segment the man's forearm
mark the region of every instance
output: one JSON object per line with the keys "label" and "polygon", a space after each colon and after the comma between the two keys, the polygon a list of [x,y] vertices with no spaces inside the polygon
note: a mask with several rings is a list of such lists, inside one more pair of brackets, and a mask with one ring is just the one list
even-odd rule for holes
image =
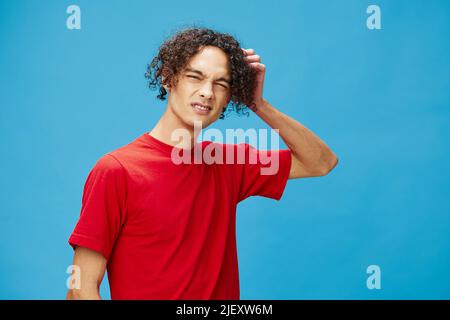
{"label": "man's forearm", "polygon": [[[278,110],[265,100],[257,109],[255,113],[273,129],[279,129],[279,133],[281,137],[291,151],[293,156],[296,160],[297,164],[292,164],[303,167],[301,169],[319,175],[325,175],[336,166],[338,159],[331,149],[317,136],[311,131],[297,121]],[[301,170],[295,170],[298,172]]]}
{"label": "man's forearm", "polygon": [[66,297],[66,300],[101,300],[101,297],[98,291],[98,290],[85,291],[77,290],[71,289],[73,290],[68,290]]}

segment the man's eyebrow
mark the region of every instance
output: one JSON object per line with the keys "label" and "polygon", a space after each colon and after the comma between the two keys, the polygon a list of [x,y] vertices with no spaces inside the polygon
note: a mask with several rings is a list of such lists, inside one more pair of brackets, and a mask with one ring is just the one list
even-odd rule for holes
{"label": "man's eyebrow", "polygon": [[[205,76],[204,75],[200,70],[193,69],[188,67],[185,70],[185,72],[192,72],[197,74],[201,76]],[[224,77],[220,77],[222,78],[216,79],[216,81],[224,81],[228,83],[229,84],[231,84],[231,81],[228,79]]]}

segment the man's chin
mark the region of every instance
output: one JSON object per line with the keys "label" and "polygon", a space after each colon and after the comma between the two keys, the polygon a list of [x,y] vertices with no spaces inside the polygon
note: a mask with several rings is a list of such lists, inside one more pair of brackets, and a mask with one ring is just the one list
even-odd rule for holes
{"label": "man's chin", "polygon": [[197,117],[195,116],[188,120],[189,127],[193,129],[204,129],[210,125],[213,121],[211,119],[203,117]]}

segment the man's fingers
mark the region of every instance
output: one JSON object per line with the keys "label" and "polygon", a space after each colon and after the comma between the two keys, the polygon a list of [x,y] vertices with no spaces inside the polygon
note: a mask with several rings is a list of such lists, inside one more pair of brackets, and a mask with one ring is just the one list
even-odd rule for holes
{"label": "man's fingers", "polygon": [[264,64],[256,62],[254,62],[250,63],[251,66],[261,71],[265,71],[266,67]]}
{"label": "man's fingers", "polygon": [[265,65],[261,63],[261,57],[258,55],[254,54],[256,50],[252,49],[247,49],[241,48],[243,51],[245,55],[245,59],[249,64],[251,66],[261,71],[265,71],[266,66]]}
{"label": "man's fingers", "polygon": [[241,48],[246,56],[251,55],[253,55],[255,53],[254,49],[247,49]]}
{"label": "man's fingers", "polygon": [[251,56],[247,56],[244,58],[248,61],[246,62],[261,62],[261,57],[258,55],[249,55]]}

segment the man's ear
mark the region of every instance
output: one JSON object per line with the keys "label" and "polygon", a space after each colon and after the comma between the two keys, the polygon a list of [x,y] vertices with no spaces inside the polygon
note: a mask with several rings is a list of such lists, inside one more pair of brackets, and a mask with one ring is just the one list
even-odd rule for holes
{"label": "man's ear", "polygon": [[[170,92],[170,86],[168,84],[164,84],[162,85],[165,90],[169,92]],[[161,83],[164,83],[165,78],[163,77],[162,76]]]}
{"label": "man's ear", "polygon": [[168,84],[164,84],[165,80],[166,80],[167,74],[166,69],[163,69],[161,76],[161,83],[163,83],[163,87],[166,91],[170,92],[170,87],[171,89],[170,83]]}

